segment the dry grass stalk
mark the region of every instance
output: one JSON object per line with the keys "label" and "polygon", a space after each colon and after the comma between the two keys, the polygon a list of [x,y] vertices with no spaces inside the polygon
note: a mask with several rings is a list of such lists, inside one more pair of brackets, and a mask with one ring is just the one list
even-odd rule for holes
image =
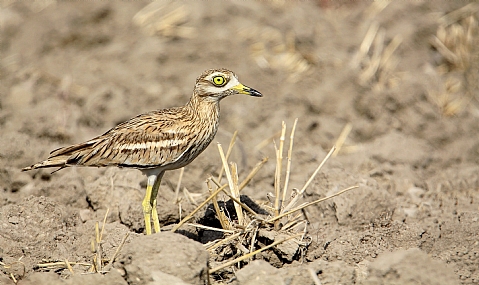
{"label": "dry grass stalk", "polygon": [[224,185],[216,190],[203,202],[189,214],[184,218],[176,225],[172,228],[171,232],[175,232],[185,223],[189,220],[203,207],[220,192],[228,186],[226,183],[225,185]]}
{"label": "dry grass stalk", "polygon": [[[433,36],[431,43],[447,61],[456,65],[460,62],[456,54],[447,48],[445,44],[441,41],[441,39],[436,36]],[[438,33],[440,33],[439,30]]]}
{"label": "dry grass stalk", "polygon": [[320,164],[316,169],[308,180],[302,188],[288,204],[287,206],[283,208],[282,213],[284,213],[292,209],[297,202],[304,193],[319,171],[324,165],[334,152],[336,148],[334,145],[329,152]]}
{"label": "dry grass stalk", "polygon": [[[240,206],[255,217],[260,220],[265,220],[261,218],[262,217],[257,216],[257,213],[253,211],[250,207],[243,203],[237,198],[234,197],[224,189],[223,188],[223,193],[231,199],[232,201]],[[235,228],[238,229],[243,229],[248,227],[243,225],[238,224],[233,227],[231,221],[225,216],[228,221],[228,224],[231,229]],[[222,210],[221,213],[223,213]]]}
{"label": "dry grass stalk", "polygon": [[477,98],[475,90],[477,90],[479,77],[479,43],[478,22],[475,15],[479,10],[479,4],[475,3],[471,3],[440,18],[436,35],[432,37],[430,42],[444,59],[444,62],[436,66],[436,73],[442,84],[428,90],[429,98],[433,104],[437,105],[441,113],[445,116],[453,116],[464,111],[473,98]]}
{"label": "dry grass stalk", "polygon": [[[239,188],[237,183],[235,185],[235,181],[237,182],[237,177],[236,164],[233,163],[231,166],[231,170],[233,171],[233,175],[230,171],[229,166],[228,168],[228,163],[224,154],[221,144],[218,143],[218,148],[225,172],[229,184],[230,192],[231,190],[231,195],[236,198],[239,199]],[[234,202],[235,212],[236,210],[239,225],[243,225],[244,223],[243,213],[241,207],[238,203]],[[235,178],[232,178],[234,174]]]}
{"label": "dry grass stalk", "polygon": [[337,156],[344,144],[348,136],[352,129],[352,125],[351,123],[347,123],[340,134],[336,141],[334,145],[335,145],[336,149],[334,153],[333,152],[333,157]]}
{"label": "dry grass stalk", "polygon": [[[257,216],[257,213],[253,211],[250,207],[240,201],[239,198],[237,198],[228,193],[226,190],[223,190],[223,193],[226,195],[237,204],[240,206],[255,217],[255,218],[259,220],[263,220],[261,217]],[[242,225],[240,224],[239,224],[240,226]]]}
{"label": "dry grass stalk", "polygon": [[[283,154],[283,150],[286,130],[286,126],[284,120],[282,123],[282,127],[280,139],[279,149],[276,149],[276,156],[277,160],[274,184],[275,190],[275,202],[274,206],[275,210],[275,216],[279,215],[282,201],[280,201],[281,193],[281,176],[282,170]],[[276,228],[279,225],[275,225]]]}
{"label": "dry grass stalk", "polygon": [[295,130],[296,130],[296,126],[298,121],[297,117],[294,122],[293,127],[291,131],[287,159],[287,165],[285,177],[285,183],[283,188],[282,201],[283,204],[286,199],[286,196],[288,191],[290,175],[291,171],[292,155],[293,146]]}
{"label": "dry grass stalk", "polygon": [[258,151],[262,149],[268,145],[275,140],[275,139],[280,137],[281,133],[281,131],[278,131],[278,132],[260,142],[259,144],[255,146],[255,150]]}
{"label": "dry grass stalk", "polygon": [[274,222],[279,219],[294,213],[295,212],[306,208],[312,205],[328,200],[344,193],[351,190],[358,188],[360,186],[351,186],[336,193],[332,195],[313,201],[314,202],[305,203],[299,206],[298,207],[283,213],[280,215],[267,220],[267,222]]}
{"label": "dry grass stalk", "polygon": [[188,6],[176,3],[177,2],[155,1],[146,6],[138,12],[135,15],[132,20],[134,24],[144,29],[148,34],[153,35],[157,34],[164,37],[175,38],[194,38],[196,29],[192,27],[181,26],[188,21],[190,17]]}
{"label": "dry grass stalk", "polygon": [[303,214],[304,213],[299,213],[294,217],[293,217],[284,225],[281,228],[282,231],[288,231],[288,230],[296,228],[302,224],[308,222],[305,220],[298,222],[298,221]]}
{"label": "dry grass stalk", "polygon": [[341,153],[344,154],[348,154],[355,153],[359,151],[360,151],[361,147],[360,145],[349,145],[345,146],[343,145],[341,149]]}
{"label": "dry grass stalk", "polygon": [[[386,47],[384,46],[386,33],[385,29],[380,27],[378,21],[372,21],[360,46],[356,54],[351,61],[351,67],[354,69],[359,70],[358,80],[360,85],[365,86],[371,86],[371,88],[379,91],[383,90],[387,86],[392,85],[396,79],[395,76],[395,70],[400,60],[393,54],[401,44],[403,39],[401,35],[396,35]],[[382,5],[378,11],[380,11],[384,8]]]}
{"label": "dry grass stalk", "polygon": [[293,32],[285,33],[273,27],[260,28],[256,27],[249,27],[239,31],[239,35],[250,42],[251,53],[258,66],[265,69],[270,69],[283,71],[289,73],[288,80],[292,82],[296,82],[300,80],[303,75],[312,71],[312,63],[309,62],[303,54],[299,52],[295,46],[295,35]]}
{"label": "dry grass stalk", "polygon": [[235,233],[235,231],[234,230],[230,230],[222,229],[206,226],[200,224],[190,223],[186,224],[190,226],[191,226],[208,230],[216,231],[226,233]]}
{"label": "dry grass stalk", "polygon": [[[48,262],[42,263],[35,265],[39,268],[43,268],[55,270],[56,269],[67,269],[67,264],[64,262],[66,261],[60,261],[56,262]],[[77,262],[69,262],[70,265],[77,265],[90,267],[93,266],[91,263]]]}
{"label": "dry grass stalk", "polygon": [[[225,158],[226,156],[226,160],[228,160],[236,141],[238,131],[235,131],[233,134],[229,144],[227,152]],[[218,176],[217,180],[218,180],[220,184],[223,176],[224,169],[225,169],[223,164],[222,163]]]}
{"label": "dry grass stalk", "polygon": [[109,261],[108,265],[104,268],[104,272],[108,272],[112,267],[114,262],[118,256],[121,250],[126,242],[127,238],[128,238],[130,233],[128,232],[127,232],[120,243],[112,257],[109,260]]}
{"label": "dry grass stalk", "polygon": [[206,250],[210,251],[211,252],[220,246],[225,244],[228,243],[244,234],[243,232],[238,232],[234,234],[223,239],[217,240],[205,245]]}
{"label": "dry grass stalk", "polygon": [[209,270],[210,274],[211,274],[222,269],[244,260],[254,256],[255,255],[265,250],[292,239],[301,236],[301,234],[296,234],[298,235],[291,236],[282,240],[274,242],[271,244],[255,251],[244,255],[233,260],[227,262],[219,266]]}
{"label": "dry grass stalk", "polygon": [[99,228],[99,224],[100,223],[96,222],[95,227],[95,243],[93,243],[94,247],[95,256],[93,260],[93,264],[92,268],[93,272],[101,272],[103,269],[103,262],[102,257],[103,253],[102,244],[101,246],[104,230],[106,223],[107,216],[109,212],[109,208],[108,208],[105,214],[102,225],[101,230],[100,232]]}
{"label": "dry grass stalk", "polygon": [[470,3],[460,8],[445,15],[439,19],[440,24],[443,26],[448,26],[472,15],[478,12],[479,10],[479,4],[477,3]]}
{"label": "dry grass stalk", "polygon": [[[172,228],[171,232],[176,232],[180,227],[190,219],[202,208],[210,201],[214,198],[215,198],[218,193],[222,191],[227,187],[228,187],[228,184],[224,184],[213,192],[214,193],[211,193],[209,197],[204,201],[188,215],[184,218],[176,225]],[[240,192],[246,186],[261,168],[267,161],[267,158],[264,158],[263,160],[258,163],[257,164],[251,171],[239,186],[238,188]]]}
{"label": "dry grass stalk", "polygon": [[255,247],[257,234],[259,229],[259,227],[257,227],[253,229],[252,234],[253,232],[251,239],[249,248],[249,252],[253,252]]}
{"label": "dry grass stalk", "polygon": [[380,28],[379,29],[374,39],[373,43],[372,56],[368,60],[366,65],[359,77],[360,83],[364,85],[368,84],[370,81],[376,74],[379,68],[381,57],[384,48],[385,30],[386,29]]}
{"label": "dry grass stalk", "polygon": [[66,266],[69,271],[70,271],[71,275],[74,275],[74,272],[72,267],[70,263],[66,258],[65,261],[64,260]]}
{"label": "dry grass stalk", "polygon": [[[222,227],[222,229],[229,230],[233,229],[232,228],[231,224],[230,224],[228,219],[225,214],[220,208],[217,201],[217,197],[215,195],[212,199],[212,200],[215,210],[218,220],[219,220]],[[211,178],[206,181],[209,191],[210,195],[213,193],[210,183],[212,180]]]}
{"label": "dry grass stalk", "polygon": [[379,69],[381,71],[378,75],[378,82],[383,82],[387,83],[388,80],[394,76],[395,69],[399,62],[399,57],[394,56],[394,52],[398,49],[403,40],[403,36],[399,34],[394,36],[390,43],[385,47],[383,52],[380,58]]}
{"label": "dry grass stalk", "polygon": [[240,194],[238,182],[239,178],[238,177],[237,164],[232,162],[230,165],[231,165],[231,172],[233,185],[233,189],[229,189],[231,190],[231,197],[235,198],[234,201],[234,206],[237,213],[241,213],[238,215],[238,223],[241,227],[245,224],[245,220],[244,220],[242,207],[240,200]]}
{"label": "dry grass stalk", "polygon": [[[104,260],[102,257],[103,255],[103,249],[102,247],[103,235],[106,223],[106,220],[109,213],[109,207],[106,212],[104,217],[102,226],[100,232],[98,221],[95,225],[95,239],[92,243],[93,248],[95,253],[95,256],[91,265],[91,272],[100,273],[104,273],[110,270],[114,261],[118,255],[120,251],[124,245],[129,235],[129,232],[125,235],[120,244],[116,250],[113,256],[109,259]],[[104,261],[108,261],[107,267],[104,267]]]}
{"label": "dry grass stalk", "polygon": [[184,174],[184,168],[183,166],[180,170],[180,172],[176,188],[175,189],[175,199],[174,197],[175,204],[178,204],[180,202],[179,197],[179,193],[183,176]]}
{"label": "dry grass stalk", "polygon": [[182,204],[180,204],[182,203],[178,204],[178,210],[179,218],[181,221],[182,217]]}
{"label": "dry grass stalk", "polygon": [[370,6],[364,11],[365,18],[368,19],[373,19],[388,6],[391,2],[387,1],[374,1],[376,2],[372,2]]}
{"label": "dry grass stalk", "polygon": [[368,53],[379,29],[379,25],[377,21],[373,21],[375,22],[372,22],[360,46],[358,51],[351,61],[351,66],[354,68],[358,68],[361,62],[366,56]]}

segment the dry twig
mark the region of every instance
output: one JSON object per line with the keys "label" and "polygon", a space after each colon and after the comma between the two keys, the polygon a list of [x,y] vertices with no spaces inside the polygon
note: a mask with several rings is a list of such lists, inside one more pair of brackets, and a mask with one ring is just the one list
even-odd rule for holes
{"label": "dry twig", "polygon": [[244,255],[240,257],[233,260],[227,262],[219,266],[209,270],[210,274],[211,274],[224,268],[251,257],[265,250],[282,243],[297,237],[301,236],[301,234],[297,234],[297,235],[292,236],[279,241],[274,242],[271,244],[255,251]]}
{"label": "dry twig", "polygon": [[315,177],[319,171],[334,152],[336,148],[334,145],[329,152],[320,164],[313,173],[309,179],[305,184],[303,187],[295,196],[282,211],[282,213],[284,213],[290,210],[297,202],[303,194]]}
{"label": "dry twig", "polygon": [[[218,148],[225,172],[229,184],[230,192],[231,190],[231,195],[236,198],[239,199],[239,190],[237,182],[238,179],[237,174],[236,168],[236,164],[233,163],[231,166],[231,173],[227,162],[227,161],[220,143],[218,143]],[[243,213],[241,207],[238,203],[234,202],[235,212],[236,210],[239,225],[243,225],[244,223]]]}

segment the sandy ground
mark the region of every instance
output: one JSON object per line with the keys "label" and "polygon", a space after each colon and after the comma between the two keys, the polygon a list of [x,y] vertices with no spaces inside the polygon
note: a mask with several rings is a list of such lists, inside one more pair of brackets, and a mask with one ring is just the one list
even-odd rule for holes
{"label": "sandy ground", "polygon": [[[159,2],[143,10],[150,2],[83,2],[29,1],[5,1],[1,3],[0,130],[0,284],[95,284],[207,284],[209,267],[217,266],[199,242],[166,230],[179,220],[179,205],[172,202],[180,171],[167,172],[160,189],[159,213],[166,232],[145,237],[141,206],[146,180],[137,170],[70,168],[51,174],[51,170],[23,172],[19,169],[46,158],[52,149],[86,140],[141,112],[184,104],[190,96],[196,78],[204,69],[224,67],[235,71],[243,83],[263,92],[264,98],[235,97],[223,100],[220,130],[215,140],[226,146],[235,130],[240,133],[231,160],[238,162],[240,180],[265,156],[271,158],[242,193],[255,201],[265,203],[268,192],[273,192],[275,150],[271,138],[277,142],[282,120],[290,132],[294,119],[298,118],[289,189],[300,189],[349,123],[352,129],[338,155],[330,159],[304,194],[304,201],[312,201],[356,184],[359,188],[307,209],[309,245],[289,260],[276,251],[260,255],[253,261],[210,276],[210,282],[242,284],[320,284],[364,284],[479,284],[479,206],[478,81],[479,59],[477,22],[478,8],[465,2],[416,1],[376,2],[365,4],[329,1],[209,1]],[[215,142],[195,161],[187,167],[181,184],[200,202],[207,197],[206,178],[218,174],[221,164]],[[109,208],[102,243],[102,256],[109,259],[127,238],[114,263],[104,268],[105,274],[86,274],[96,253],[92,251],[96,223],[101,222]],[[72,262],[72,270],[38,266],[47,262]],[[182,216],[194,208],[185,197],[181,202]]]}

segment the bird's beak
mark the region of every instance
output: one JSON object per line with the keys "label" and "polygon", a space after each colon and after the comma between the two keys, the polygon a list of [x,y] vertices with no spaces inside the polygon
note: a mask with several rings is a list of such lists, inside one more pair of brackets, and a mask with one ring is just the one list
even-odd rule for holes
{"label": "bird's beak", "polygon": [[249,87],[245,86],[241,83],[231,88],[232,89],[236,91],[240,94],[250,95],[251,96],[258,97],[262,97],[263,95],[258,91]]}

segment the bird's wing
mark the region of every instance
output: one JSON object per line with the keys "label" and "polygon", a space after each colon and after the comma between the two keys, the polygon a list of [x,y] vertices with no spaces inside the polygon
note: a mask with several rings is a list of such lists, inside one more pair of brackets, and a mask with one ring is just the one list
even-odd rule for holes
{"label": "bird's wing", "polygon": [[190,121],[184,118],[184,114],[180,112],[169,112],[169,109],[156,112],[152,112],[140,115],[134,118],[117,126],[101,136],[85,143],[86,148],[72,155],[69,163],[90,166],[105,166],[112,165],[128,167],[145,168],[163,166],[175,162],[189,147],[191,140],[191,125],[187,123]]}
{"label": "bird's wing", "polygon": [[60,148],[51,152],[49,158],[28,168],[29,169],[57,166],[62,167],[77,165],[90,166],[118,166],[140,168],[148,168],[164,166],[176,162],[190,147],[192,134],[188,114],[172,109],[166,109],[142,114],[116,126],[102,135],[80,144]]}

